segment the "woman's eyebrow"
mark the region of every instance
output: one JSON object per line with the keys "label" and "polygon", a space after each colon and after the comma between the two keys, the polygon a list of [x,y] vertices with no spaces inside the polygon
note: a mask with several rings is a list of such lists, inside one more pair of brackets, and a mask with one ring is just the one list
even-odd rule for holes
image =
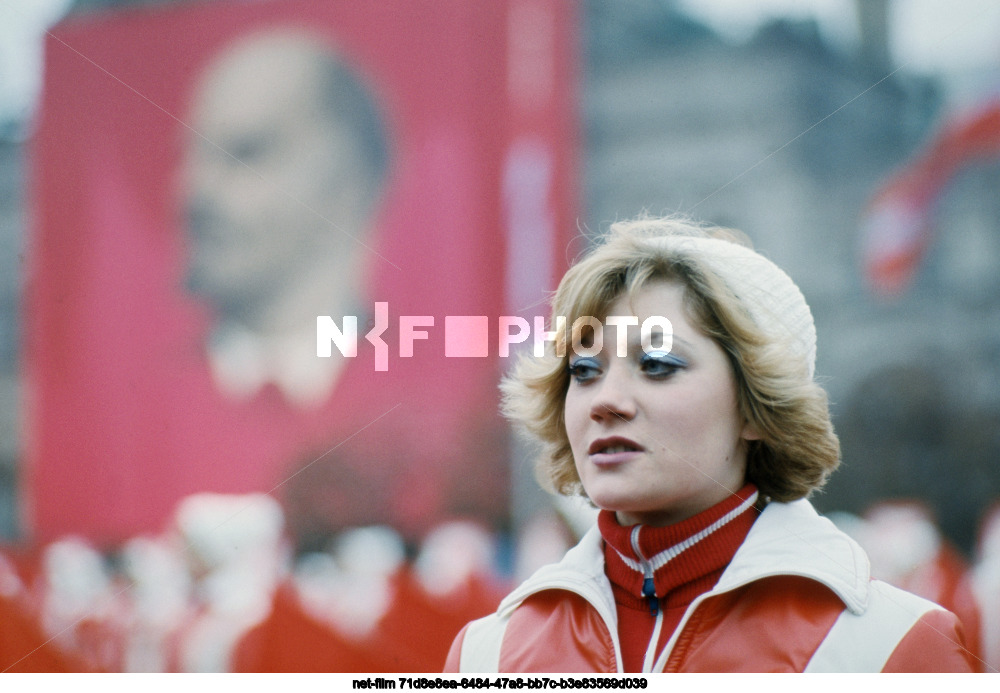
{"label": "woman's eyebrow", "polygon": [[[694,347],[691,342],[674,334],[671,341],[680,345],[690,350]],[[640,345],[641,340],[639,336],[629,336],[628,343],[630,347],[636,347]],[[662,333],[658,331],[652,332],[653,337],[651,343],[662,342],[661,338]],[[661,349],[652,349],[655,350],[663,350]],[[612,339],[612,346],[614,343]]]}

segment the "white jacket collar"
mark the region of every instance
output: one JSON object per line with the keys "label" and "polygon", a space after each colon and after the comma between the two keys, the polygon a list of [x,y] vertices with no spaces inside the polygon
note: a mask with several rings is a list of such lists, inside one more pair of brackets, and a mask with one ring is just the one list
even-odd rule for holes
{"label": "white jacket collar", "polygon": [[857,543],[838,529],[826,518],[819,516],[809,501],[804,499],[788,503],[771,503],[767,505],[712,592],[727,591],[756,580],[777,575],[797,575],[816,580],[834,591],[852,613],[861,614],[867,609],[870,571],[867,555]]}
{"label": "white jacket collar", "polygon": [[550,564],[541,567],[503,599],[498,608],[499,615],[507,615],[531,594],[548,589],[565,589],[575,592],[588,600],[612,625],[617,622],[616,610],[609,581],[604,572],[603,540],[596,522],[575,547],[570,549],[558,563]]}
{"label": "white jacket collar", "polygon": [[[867,609],[870,571],[867,556],[859,545],[838,529],[827,519],[819,516],[807,499],[787,503],[771,503],[766,506],[711,593],[728,591],[762,578],[780,575],[796,575],[816,580],[835,592],[851,612],[859,614]],[[590,601],[612,626],[616,624],[616,611],[608,579],[604,573],[602,537],[595,524],[574,548],[569,551],[560,562],[542,567],[501,602],[498,612],[504,616],[531,594],[547,589],[566,589],[577,593]]]}

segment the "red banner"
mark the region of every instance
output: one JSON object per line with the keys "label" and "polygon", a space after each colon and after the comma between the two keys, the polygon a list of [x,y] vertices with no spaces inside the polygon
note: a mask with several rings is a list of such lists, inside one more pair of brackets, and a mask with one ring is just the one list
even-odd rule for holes
{"label": "red banner", "polygon": [[[293,532],[303,536],[361,524],[390,523],[414,537],[445,517],[461,515],[502,523],[508,503],[506,429],[496,413],[498,376],[506,363],[499,355],[499,315],[545,314],[541,300],[565,267],[575,223],[574,17],[571,4],[550,0],[469,3],[462,0],[339,3],[289,2],[220,2],[79,18],[55,29],[47,42],[42,117],[34,151],[33,210],[25,332],[28,376],[27,523],[36,540],[74,532],[105,543],[161,527],[179,499],[193,492],[272,492],[286,501]],[[346,330],[345,315],[358,316],[357,356],[317,356],[317,316],[327,316]],[[486,356],[445,356],[452,349],[469,351],[471,321],[446,323],[447,316],[486,316]],[[379,303],[386,303],[386,330],[371,341],[364,336],[383,321]]]}

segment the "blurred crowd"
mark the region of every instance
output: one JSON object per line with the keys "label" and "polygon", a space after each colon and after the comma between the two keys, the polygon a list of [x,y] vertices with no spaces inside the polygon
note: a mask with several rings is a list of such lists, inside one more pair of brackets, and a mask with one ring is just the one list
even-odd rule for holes
{"label": "blurred crowd", "polygon": [[[66,537],[31,552],[6,551],[0,561],[0,670],[29,671],[225,672],[242,671],[440,672],[454,635],[468,621],[491,612],[511,585],[496,568],[497,558],[506,552],[491,533],[470,522],[448,522],[429,532],[419,546],[409,546],[389,527],[364,527],[340,533],[324,550],[297,554],[285,531],[282,508],[271,496],[199,494],[180,502],[168,529],[158,536],[134,537],[113,553],[101,552],[80,538]],[[549,548],[532,541],[535,562],[547,562],[566,549],[568,539],[556,523],[533,531]],[[512,564],[511,574],[533,569],[516,565]]]}
{"label": "blurred crowd", "polygon": [[892,501],[874,504],[861,517],[839,513],[832,514],[830,519],[860,543],[869,555],[872,576],[940,604],[957,615],[962,622],[967,648],[980,660],[980,670],[1000,671],[1000,505],[995,506],[983,519],[973,562],[969,562],[940,531],[931,512],[925,504],[914,501]]}
{"label": "blurred crowd", "polygon": [[[182,501],[162,535],[135,537],[113,552],[102,552],[80,538],[66,537],[33,551],[10,549],[0,553],[0,671],[255,672],[263,671],[440,672],[454,635],[468,621],[492,611],[509,588],[540,565],[560,558],[580,529],[580,518],[571,512],[538,516],[513,541],[504,541],[472,522],[448,522],[437,527],[417,546],[408,545],[389,527],[365,527],[342,532],[323,550],[296,554],[285,530],[282,508],[271,496],[198,494]],[[927,509],[917,502],[885,502],[872,507],[862,517],[837,513],[830,517],[870,552],[873,575],[944,605],[962,619],[968,646],[983,662],[983,670],[1000,670],[1000,506],[985,518],[975,559],[970,563],[941,535]]]}

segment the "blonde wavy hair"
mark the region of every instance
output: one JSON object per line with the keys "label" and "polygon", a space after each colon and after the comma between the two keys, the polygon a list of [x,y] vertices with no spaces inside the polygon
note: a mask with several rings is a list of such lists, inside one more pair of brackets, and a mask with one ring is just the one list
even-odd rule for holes
{"label": "blonde wavy hair", "polygon": [[767,335],[753,320],[747,307],[717,273],[691,248],[680,250],[655,240],[669,235],[722,239],[750,248],[749,240],[734,230],[696,224],[680,218],[644,219],[615,223],[601,243],[565,274],[553,298],[550,325],[565,315],[565,324],[540,358],[522,354],[509,376],[501,382],[503,413],[514,425],[542,443],[535,474],[544,487],[565,495],[587,496],[579,479],[565,427],[565,397],[571,377],[568,370],[570,327],[580,316],[591,316],[603,321],[611,304],[624,294],[632,297],[651,281],[676,281],[685,287],[685,306],[689,319],[725,351],[735,375],[739,411],[761,437],[748,442],[746,476],[767,499],[784,502],[802,498],[821,487],[840,461],[840,447],[830,419],[826,392],[811,378],[803,360],[790,353],[788,344]]}

